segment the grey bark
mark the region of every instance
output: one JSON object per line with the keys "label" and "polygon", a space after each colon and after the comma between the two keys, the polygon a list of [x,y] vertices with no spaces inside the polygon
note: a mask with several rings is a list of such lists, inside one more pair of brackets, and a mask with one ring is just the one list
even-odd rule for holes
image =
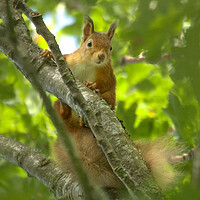
{"label": "grey bark", "polygon": [[[23,55],[25,58],[30,60],[32,65],[32,69],[36,71],[38,79],[44,89],[57,97],[69,105],[82,116],[86,118],[88,123],[96,138],[99,145],[104,152],[114,172],[122,181],[133,196],[137,197],[141,195],[148,199],[164,199],[161,189],[156,184],[154,179],[148,170],[140,154],[117,118],[114,113],[105,102],[101,99],[92,91],[80,83],[77,83],[80,91],[87,102],[87,106],[78,99],[77,98],[76,94],[71,93],[66,85],[65,85],[58,69],[52,61],[48,62],[44,59],[40,57],[41,50],[38,46],[34,44],[29,34],[29,32],[19,12],[15,10],[15,14],[13,16],[15,23],[15,31],[19,39],[20,43],[19,49],[26,49]],[[14,62],[29,81],[31,82],[31,78],[24,68],[23,64],[20,63],[14,51],[9,44],[9,41],[5,39],[5,37],[0,36],[0,48],[8,58]],[[4,15],[3,6],[1,0],[0,5],[1,19]],[[6,28],[2,26],[0,28],[0,33],[4,33]],[[50,40],[50,50],[54,45],[54,41]]]}
{"label": "grey bark", "polygon": [[5,159],[22,168],[26,171],[29,176],[35,177],[41,182],[58,198],[62,198],[63,196],[67,199],[76,199],[78,194],[80,194],[80,200],[84,198],[82,191],[79,186],[79,182],[73,181],[69,174],[64,173],[52,160],[48,159],[42,154],[33,149],[18,142],[14,140],[7,138],[0,134],[0,156]]}

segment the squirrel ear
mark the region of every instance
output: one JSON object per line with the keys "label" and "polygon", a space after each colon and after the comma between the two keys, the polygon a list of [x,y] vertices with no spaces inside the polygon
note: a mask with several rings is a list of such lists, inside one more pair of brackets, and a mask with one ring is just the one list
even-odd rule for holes
{"label": "squirrel ear", "polygon": [[84,42],[94,31],[94,25],[92,19],[87,15],[85,15],[84,18],[85,26],[84,24],[83,33],[84,34],[83,37],[82,42]]}
{"label": "squirrel ear", "polygon": [[115,20],[111,25],[107,33],[108,36],[110,40],[113,38],[115,31],[117,27],[117,20]]}

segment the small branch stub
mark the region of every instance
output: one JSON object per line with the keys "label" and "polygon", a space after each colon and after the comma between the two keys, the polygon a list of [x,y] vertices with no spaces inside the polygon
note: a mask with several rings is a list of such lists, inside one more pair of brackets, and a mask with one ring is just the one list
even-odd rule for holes
{"label": "small branch stub", "polygon": [[41,14],[37,12],[31,11],[29,16],[32,17],[38,17],[43,16]]}

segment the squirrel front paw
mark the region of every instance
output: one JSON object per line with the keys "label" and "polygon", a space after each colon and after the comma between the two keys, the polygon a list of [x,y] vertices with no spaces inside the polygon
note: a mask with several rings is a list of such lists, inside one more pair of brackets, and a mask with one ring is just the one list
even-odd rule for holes
{"label": "squirrel front paw", "polygon": [[85,85],[91,89],[92,90],[93,90],[98,94],[100,94],[100,90],[97,88],[96,87],[96,83],[91,82],[87,81],[85,81]]}
{"label": "squirrel front paw", "polygon": [[54,61],[53,55],[51,51],[47,49],[46,49],[39,55],[45,58],[50,60],[53,59]]}

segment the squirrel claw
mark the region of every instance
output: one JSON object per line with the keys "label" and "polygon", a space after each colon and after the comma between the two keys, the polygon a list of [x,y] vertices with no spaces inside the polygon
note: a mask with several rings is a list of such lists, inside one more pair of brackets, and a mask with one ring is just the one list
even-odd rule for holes
{"label": "squirrel claw", "polygon": [[96,83],[91,82],[87,81],[85,81],[85,85],[91,89],[94,90],[96,89]]}
{"label": "squirrel claw", "polygon": [[87,81],[85,81],[85,85],[91,89],[92,90],[93,90],[98,94],[100,94],[100,90],[96,88],[96,83],[91,82]]}
{"label": "squirrel claw", "polygon": [[52,52],[50,50],[46,49],[39,55],[50,60],[53,59],[54,59],[53,56]]}
{"label": "squirrel claw", "polygon": [[95,87],[96,85],[97,84],[89,81],[85,81],[85,85],[88,87]]}

